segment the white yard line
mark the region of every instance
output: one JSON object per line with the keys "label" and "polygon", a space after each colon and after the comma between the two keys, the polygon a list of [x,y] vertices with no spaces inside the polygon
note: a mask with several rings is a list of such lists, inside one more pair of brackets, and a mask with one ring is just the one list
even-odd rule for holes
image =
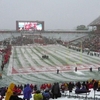
{"label": "white yard line", "polygon": [[29,67],[28,63],[26,62],[22,54],[21,53],[20,48],[16,48],[16,52],[19,54],[17,55],[19,60],[21,61],[19,62],[23,65],[21,66],[24,67],[24,68],[27,67]]}
{"label": "white yard line", "polygon": [[[76,57],[74,59],[76,62],[79,62],[79,57],[83,62],[82,64],[87,65],[87,64],[85,64],[85,62],[98,66],[98,64],[95,64],[93,63],[91,58],[86,57],[86,55],[83,54],[83,53],[78,52],[77,53],[70,50],[70,52],[69,52],[69,49],[67,50],[66,51],[65,50],[62,50],[63,53],[65,51],[66,52],[66,54],[69,54],[69,58],[73,59],[73,57]],[[98,61],[95,60],[100,58],[99,58],[94,59],[94,61],[97,63],[97,62],[99,63]],[[61,52],[59,52],[62,55],[64,56]],[[89,59],[89,60],[86,59]],[[84,62],[84,61],[86,61]],[[94,67],[95,68],[95,66]],[[60,48],[61,49],[61,48]],[[67,49],[67,48],[66,49]],[[90,56],[91,57],[91,56]],[[90,60],[90,61],[89,60]]]}
{"label": "white yard line", "polygon": [[39,59],[35,56],[37,55],[35,55],[31,52],[29,52],[30,50],[29,48],[27,51],[28,52],[31,53],[29,54],[33,56],[31,59],[31,57],[28,57],[30,56],[26,53],[25,49],[28,49],[26,48],[21,48],[22,52],[23,52],[26,59],[27,59],[31,66],[29,67],[32,67],[38,70],[39,69],[37,64],[34,63],[34,61],[32,61],[32,58],[35,57],[34,58],[38,60]]}
{"label": "white yard line", "polygon": [[51,54],[55,55],[54,54],[56,55],[56,52],[51,50],[44,47],[41,48],[45,50],[49,53],[45,54],[48,55],[51,61],[52,60],[56,65],[61,66],[63,66],[63,64],[53,57],[52,58]]}
{"label": "white yard line", "polygon": [[[66,62],[67,61],[67,58],[65,58],[66,56],[65,54],[62,54],[60,53],[61,55],[58,54],[61,51],[57,51],[57,50],[55,51],[56,50],[52,51],[52,46],[51,49],[48,49],[48,48],[42,48],[48,51],[49,52],[48,50],[51,50],[50,53],[52,53],[55,56],[59,58]],[[68,62],[70,64],[72,63],[73,64],[71,61]],[[62,50],[63,50],[63,49]],[[62,56],[61,56],[62,55]]]}
{"label": "white yard line", "polygon": [[[42,60],[44,60],[44,59],[42,59],[42,55],[41,55],[41,59],[37,57],[37,55],[36,54],[40,54],[36,50],[34,50],[34,48],[31,48],[36,54],[33,53],[33,52],[29,52],[29,50],[28,51],[30,54],[32,53],[31,57],[32,56],[32,58],[33,58],[38,61],[37,61],[41,66],[50,67],[51,66],[45,63],[46,61],[45,62],[43,61]],[[34,57],[35,57],[39,59],[36,59]],[[41,59],[42,59],[42,60]],[[39,69],[40,69],[40,68]]]}
{"label": "white yard line", "polygon": [[[49,61],[45,59],[45,62],[49,63],[48,66],[50,66],[51,65],[54,66],[54,64]],[[42,59],[42,54],[38,53],[35,49],[32,48],[36,54],[38,54]],[[40,61],[37,62],[41,63],[41,59]],[[44,66],[44,65],[43,64],[43,66]],[[49,64],[50,64],[50,65],[49,65]]]}

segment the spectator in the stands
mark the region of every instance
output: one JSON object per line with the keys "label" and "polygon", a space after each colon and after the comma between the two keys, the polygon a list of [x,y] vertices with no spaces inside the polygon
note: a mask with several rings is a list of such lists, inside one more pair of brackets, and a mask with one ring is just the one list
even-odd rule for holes
{"label": "spectator in the stands", "polygon": [[98,86],[98,81],[96,80],[93,85],[93,89],[96,90],[97,90]]}
{"label": "spectator in the stands", "polygon": [[33,92],[33,88],[34,88],[33,84],[30,84],[30,86]]}
{"label": "spectator in the stands", "polygon": [[43,91],[47,88],[47,84],[42,84],[41,86],[41,90],[43,90]]}
{"label": "spectator in the stands", "polygon": [[89,90],[89,83],[90,82],[86,81],[86,89]]}
{"label": "spectator in the stands", "polygon": [[26,100],[30,100],[31,97],[32,99],[32,90],[29,84],[27,84],[23,91],[23,99]]}
{"label": "spectator in the stands", "polygon": [[38,90],[37,89],[37,85],[35,83],[34,87],[34,91]]}
{"label": "spectator in the stands", "polygon": [[66,89],[65,84],[66,83],[62,83],[61,86],[62,93],[64,93],[65,89]]}
{"label": "spectator in the stands", "polygon": [[5,100],[9,100],[11,95],[13,95],[14,90],[13,92],[13,90],[15,86],[14,82],[13,84],[12,82],[8,87],[5,97]]}
{"label": "spectator in the stands", "polygon": [[69,82],[68,87],[69,92],[72,92],[74,86],[72,82]]}
{"label": "spectator in the stands", "polygon": [[81,85],[81,87],[80,89],[77,85],[76,88],[75,93],[86,93],[91,91],[89,90],[87,90],[85,85]]}
{"label": "spectator in the stands", "polygon": [[23,100],[23,99],[17,96],[19,95],[15,92],[13,92],[13,95],[11,95],[9,100]]}
{"label": "spectator in the stands", "polygon": [[47,86],[47,87],[50,91],[51,87],[51,83],[48,83]]}
{"label": "spectator in the stands", "polygon": [[6,87],[2,87],[1,89],[1,93],[0,94],[1,94],[1,98],[4,98],[5,94],[7,90]]}
{"label": "spectator in the stands", "polygon": [[82,83],[83,84],[81,85],[86,87],[86,84],[84,80]]}
{"label": "spectator in the stands", "polygon": [[75,93],[79,92],[80,90],[81,89],[77,86],[76,85]]}
{"label": "spectator in the stands", "polygon": [[22,90],[23,90],[23,86],[22,84],[18,87]]}
{"label": "spectator in the stands", "polygon": [[49,100],[51,96],[50,97],[50,93],[48,89],[46,90],[42,93],[43,97],[43,100]]}
{"label": "spectator in the stands", "polygon": [[[88,36],[84,37],[84,40],[83,37],[79,39],[80,40],[78,43],[77,40],[74,40],[73,42],[70,42],[70,44],[68,44],[71,49],[79,51],[77,49],[82,49],[82,51],[87,52],[88,55],[92,55],[92,56],[99,56],[100,55],[100,53],[98,54],[98,52],[100,52],[100,34],[92,34],[92,35],[88,35]],[[81,43],[80,41],[82,41]],[[82,40],[81,40],[82,39]],[[75,43],[74,43],[75,42]]]}
{"label": "spectator in the stands", "polygon": [[77,82],[76,85],[80,90],[81,87],[81,83],[79,82]]}
{"label": "spectator in the stands", "polygon": [[43,100],[43,96],[41,92],[39,91],[41,90],[36,90],[36,91],[33,96],[33,100]]}
{"label": "spectator in the stands", "polygon": [[15,85],[13,90],[16,94],[18,91],[17,90],[17,86]]}
{"label": "spectator in the stands", "polygon": [[98,81],[98,86],[97,91],[100,91],[100,81]]}
{"label": "spectator in the stands", "polygon": [[93,88],[93,86],[94,80],[90,80],[92,79],[88,80],[88,85],[89,89]]}
{"label": "spectator in the stands", "polygon": [[56,98],[61,97],[60,88],[58,83],[54,83],[53,87],[52,85],[52,90],[51,91],[53,96],[53,100],[54,98],[58,99]]}

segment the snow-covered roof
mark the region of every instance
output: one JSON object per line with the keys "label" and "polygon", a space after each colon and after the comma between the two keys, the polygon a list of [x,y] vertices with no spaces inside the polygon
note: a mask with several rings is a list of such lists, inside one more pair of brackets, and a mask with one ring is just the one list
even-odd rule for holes
{"label": "snow-covered roof", "polygon": [[90,26],[95,26],[100,25],[100,16],[97,18],[88,25]]}

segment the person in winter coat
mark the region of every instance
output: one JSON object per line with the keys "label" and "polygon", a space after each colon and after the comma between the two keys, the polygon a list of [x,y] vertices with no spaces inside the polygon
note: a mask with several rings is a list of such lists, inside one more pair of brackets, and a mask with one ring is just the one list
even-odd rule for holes
{"label": "person in winter coat", "polygon": [[82,83],[78,82],[76,84],[79,89],[81,88],[81,84]]}
{"label": "person in winter coat", "polygon": [[63,83],[62,82],[61,87],[62,93],[64,93],[65,89],[65,84]]}
{"label": "person in winter coat", "polygon": [[2,87],[1,90],[1,98],[4,98],[5,94],[7,90],[6,87]]}
{"label": "person in winter coat", "polygon": [[32,90],[29,84],[27,84],[23,91],[23,97],[24,95],[23,99],[26,100],[30,100],[31,96],[32,97],[31,93],[32,95]]}
{"label": "person in winter coat", "polygon": [[13,95],[11,95],[9,100],[24,100],[22,98],[18,97],[18,96],[17,92],[14,92]]}
{"label": "person in winter coat", "polygon": [[80,88],[77,86],[76,85],[75,93],[79,93],[80,92]]}
{"label": "person in winter coat", "polygon": [[98,81],[95,81],[93,85],[93,89],[96,90],[97,90],[98,86]]}
{"label": "person in winter coat", "polygon": [[49,100],[50,96],[49,90],[48,89],[46,90],[42,93],[43,96],[43,100]]}
{"label": "person in winter coat", "polygon": [[100,81],[98,81],[97,91],[100,91]]}
{"label": "person in winter coat", "polygon": [[41,90],[36,90],[35,94],[33,96],[33,100],[43,100],[43,96],[41,92],[39,91]]}
{"label": "person in winter coat", "polygon": [[69,81],[68,88],[69,92],[72,92],[73,86],[74,85],[70,82]]}
{"label": "person in winter coat", "polygon": [[8,87],[5,97],[5,100],[9,100],[11,95],[13,95],[13,90],[15,86],[14,82],[13,84],[12,82]]}
{"label": "person in winter coat", "polygon": [[80,93],[84,93],[91,92],[85,88],[87,87],[83,85],[80,89],[77,85],[76,88],[75,93],[79,94]]}
{"label": "person in winter coat", "polygon": [[58,99],[56,98],[61,97],[60,94],[61,94],[60,91],[59,84],[58,83],[54,83],[54,84],[51,91],[52,93],[53,99],[55,98]]}

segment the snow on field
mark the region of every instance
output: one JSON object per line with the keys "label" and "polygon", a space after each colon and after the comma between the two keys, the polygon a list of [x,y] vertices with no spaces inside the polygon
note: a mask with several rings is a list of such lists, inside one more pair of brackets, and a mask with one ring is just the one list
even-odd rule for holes
{"label": "snow on field", "polygon": [[[13,69],[14,67],[16,71],[20,71],[16,69],[19,68],[26,69],[30,67],[38,71],[41,71],[39,70],[42,66],[42,69],[41,70],[46,71],[46,69],[48,70],[53,69],[53,70],[58,68],[60,68],[58,69],[62,71],[62,69],[65,70],[69,68],[69,70],[71,70],[75,68],[75,66],[79,67],[81,69],[82,67],[85,68],[85,66],[89,68],[90,64],[94,69],[98,67],[100,63],[99,64],[99,59],[97,58],[93,59],[95,58],[90,57],[86,57],[86,55],[82,55],[81,53],[82,58],[80,58],[80,53],[76,53],[70,50],[70,56],[66,54],[68,54],[68,50],[66,47],[65,49],[58,45],[57,46],[51,45],[53,46],[49,45],[51,46],[46,45],[48,46],[33,46],[35,47],[30,46],[26,47],[27,46],[19,47],[13,47],[13,55],[12,60],[14,65],[12,65]],[[48,55],[49,57],[49,59],[44,59],[43,60],[42,55]],[[65,67],[65,69],[62,68]],[[59,50],[60,47],[60,52]],[[45,54],[42,53],[44,52]],[[87,60],[85,59],[87,58]],[[93,61],[95,62],[92,62]]]}
{"label": "snow on field", "polygon": [[[12,54],[10,58],[9,64],[6,66],[2,75],[2,79],[0,85],[7,85],[11,82],[13,82],[17,84],[24,84],[27,82],[36,84],[37,83],[41,84],[42,83],[52,82],[51,83],[58,81],[56,82],[75,81],[79,81],[91,79],[96,78],[94,79],[99,79],[100,75],[98,71],[98,67],[100,66],[100,58],[98,57],[94,57],[87,55],[83,53],[77,52],[60,45],[35,45],[31,46],[14,46],[12,50]],[[44,54],[49,56],[49,58],[47,59],[43,59],[42,56]],[[89,69],[91,67],[93,68],[93,72],[90,72]],[[77,67],[78,71],[75,71],[75,67]],[[57,69],[59,69],[59,74],[57,74]],[[41,78],[41,82],[40,80]]]}

